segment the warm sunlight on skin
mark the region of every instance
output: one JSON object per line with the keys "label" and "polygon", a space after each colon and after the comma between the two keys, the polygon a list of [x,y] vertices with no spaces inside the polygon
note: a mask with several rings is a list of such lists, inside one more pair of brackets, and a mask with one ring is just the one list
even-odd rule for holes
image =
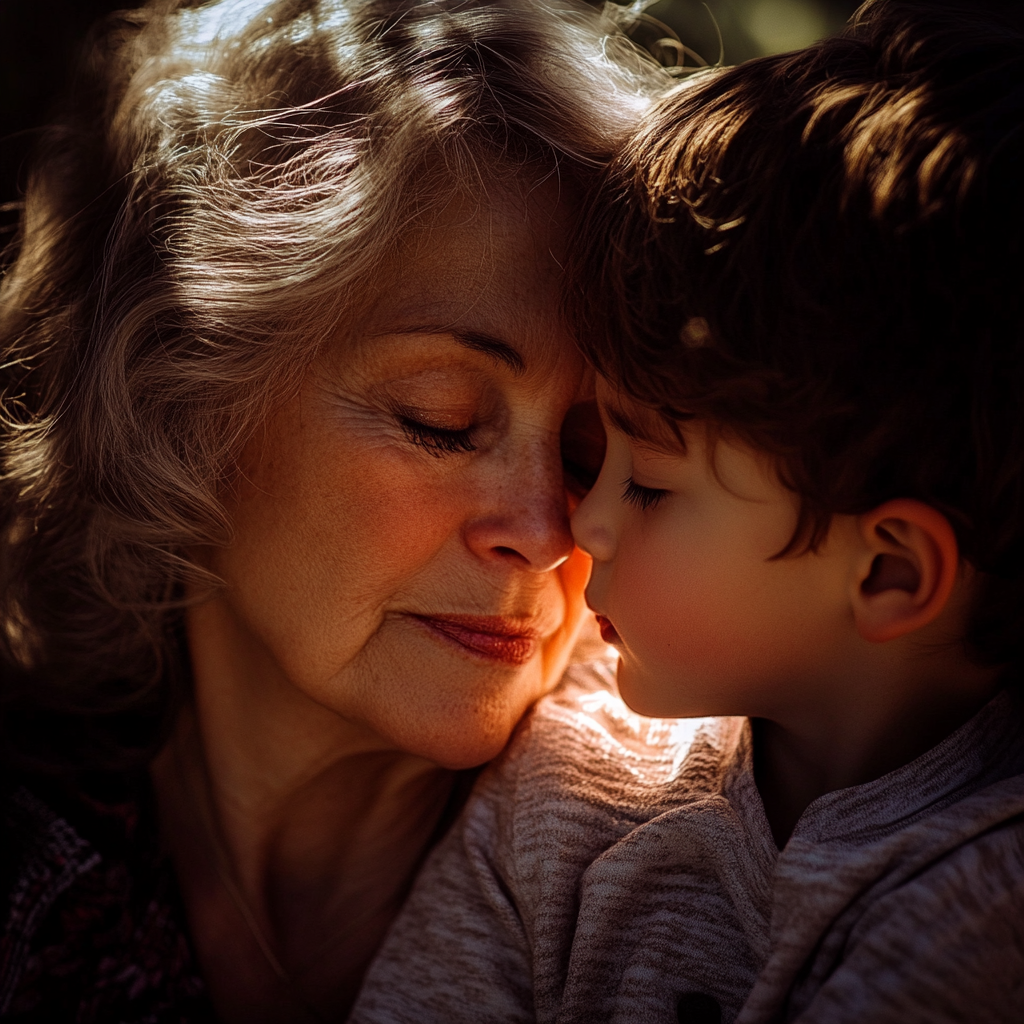
{"label": "warm sunlight on skin", "polygon": [[943,515],[921,502],[898,498],[862,515],[836,515],[819,549],[774,559],[788,544],[798,519],[798,497],[779,482],[769,458],[696,420],[682,424],[686,448],[631,426],[651,419],[599,380],[598,397],[609,440],[599,479],[573,515],[574,538],[595,560],[586,599],[620,656],[618,679],[622,699],[640,714],[670,717],[737,715],[759,719],[758,780],[775,835],[783,843],[803,809],[820,793],[874,778],[916,757],[973,714],[994,691],[999,670],[971,664],[961,642],[975,585],[975,573],[960,560],[953,530]]}
{"label": "warm sunlight on skin", "polygon": [[595,559],[587,594],[588,603],[618,633],[620,690],[627,703],[642,714],[659,716],[762,715],[779,710],[795,680],[813,677],[821,662],[816,652],[836,641],[837,624],[848,620],[847,582],[822,555],[772,560],[787,545],[797,520],[797,497],[777,483],[768,460],[725,438],[717,440],[712,459],[704,426],[686,424],[686,451],[664,451],[631,438],[606,419],[609,446],[599,480],[575,515],[573,527],[578,541]]}
{"label": "warm sunlight on skin", "polygon": [[363,730],[365,745],[414,753],[449,767],[473,766],[497,754],[524,710],[557,681],[581,615],[585,558],[573,550],[558,439],[564,416],[589,386],[582,363],[559,326],[557,264],[561,227],[549,195],[537,191],[527,212],[520,200],[449,210],[435,229],[412,236],[392,282],[370,313],[358,339],[341,341],[315,364],[300,394],[280,410],[245,455],[243,485],[231,508],[236,541],[208,559],[228,588],[189,617],[194,648],[210,631],[246,665],[242,717],[306,701],[343,719],[347,730]]}

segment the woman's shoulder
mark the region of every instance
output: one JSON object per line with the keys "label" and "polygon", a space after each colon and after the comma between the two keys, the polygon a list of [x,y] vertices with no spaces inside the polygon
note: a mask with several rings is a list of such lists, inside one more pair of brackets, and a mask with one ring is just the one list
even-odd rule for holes
{"label": "woman's shoulder", "polygon": [[8,778],[0,797],[3,861],[0,874],[3,896],[0,912],[0,1014],[4,1019],[147,1020],[159,1021],[200,1020],[206,994],[186,935],[173,872],[160,851],[153,804],[146,797],[145,779],[125,776],[112,787],[109,780],[98,789],[40,779]]}
{"label": "woman's shoulder", "polygon": [[[736,744],[738,720],[714,718],[690,719],[665,719],[645,717],[631,710],[619,696],[615,680],[616,660],[611,656],[569,666],[559,686],[530,710],[495,769],[497,775],[514,777],[519,787],[560,793],[567,798],[607,804],[621,810],[634,804],[644,817],[669,809],[689,795],[695,785],[703,790],[716,787],[732,759]],[[701,762],[702,772],[694,774],[695,761]]]}
{"label": "woman's shoulder", "polygon": [[464,815],[464,834],[471,843],[494,850],[497,856],[521,864],[554,848],[568,850],[582,863],[645,822],[709,792],[719,791],[735,755],[739,732],[737,719],[654,719],[635,714],[620,698],[615,685],[615,659],[607,657],[570,666],[559,686],[535,706],[520,725],[505,752],[482,774]]}

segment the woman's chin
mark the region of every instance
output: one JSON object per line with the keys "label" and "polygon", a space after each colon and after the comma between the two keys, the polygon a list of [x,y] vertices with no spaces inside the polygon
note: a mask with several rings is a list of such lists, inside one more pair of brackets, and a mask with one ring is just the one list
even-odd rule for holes
{"label": "woman's chin", "polygon": [[495,725],[476,721],[467,716],[433,728],[427,722],[418,728],[405,727],[387,736],[391,749],[422,759],[448,770],[463,770],[478,767],[494,759],[506,746],[516,723]]}
{"label": "woman's chin", "polygon": [[401,749],[425,758],[445,768],[456,770],[472,768],[484,764],[498,756],[507,744],[517,724],[532,704],[532,699],[515,699],[510,696],[480,703],[453,701],[448,710],[430,709],[416,721],[398,723],[402,734],[395,737]]}
{"label": "woman's chin", "polygon": [[385,726],[390,741],[396,748],[425,758],[447,769],[466,769],[481,765],[495,758],[507,744],[518,722],[541,694],[538,667],[522,666],[511,680],[506,672],[489,687],[481,685],[479,677],[460,692],[447,687],[424,687],[421,699],[407,703],[392,716]]}
{"label": "woman's chin", "polygon": [[418,624],[404,622],[380,637],[382,643],[367,651],[369,664],[360,665],[361,684],[349,692],[362,707],[347,707],[395,749],[419,756],[450,769],[467,769],[490,761],[501,752],[522,716],[551,686],[545,679],[543,653],[539,644],[527,660],[511,657],[500,645],[493,656],[467,647]]}

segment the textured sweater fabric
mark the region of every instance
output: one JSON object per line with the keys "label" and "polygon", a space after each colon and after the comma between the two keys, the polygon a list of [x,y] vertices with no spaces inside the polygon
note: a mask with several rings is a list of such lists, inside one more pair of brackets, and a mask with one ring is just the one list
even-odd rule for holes
{"label": "textured sweater fabric", "polygon": [[917,760],[871,783],[826,794],[808,807],[783,851],[775,847],[753,777],[750,726],[746,719],[654,720],[633,715],[615,695],[613,665],[608,662],[573,668],[562,688],[536,706],[503,756],[483,776],[461,819],[434,852],[367,978],[350,1024],[481,1024],[537,1021],[546,1024],[701,1024],[718,1020],[743,1024],[917,1024],[1020,1024],[1024,1019],[1024,711],[1012,691],[1003,691],[963,727]]}

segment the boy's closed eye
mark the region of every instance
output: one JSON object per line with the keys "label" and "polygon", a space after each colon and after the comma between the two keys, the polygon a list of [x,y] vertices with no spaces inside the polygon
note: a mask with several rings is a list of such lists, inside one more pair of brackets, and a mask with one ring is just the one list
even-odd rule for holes
{"label": "boy's closed eye", "polygon": [[658,505],[669,493],[668,489],[647,487],[638,483],[631,477],[624,481],[622,498],[626,503],[633,506],[641,511],[645,511]]}

